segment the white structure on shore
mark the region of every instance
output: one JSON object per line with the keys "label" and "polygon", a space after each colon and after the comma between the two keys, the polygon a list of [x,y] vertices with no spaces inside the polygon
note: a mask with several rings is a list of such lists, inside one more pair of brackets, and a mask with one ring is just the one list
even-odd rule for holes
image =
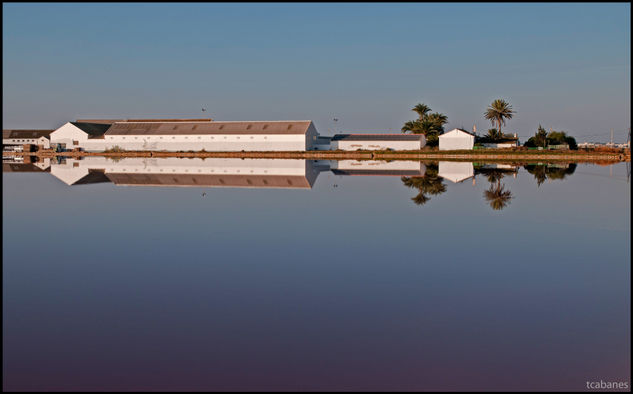
{"label": "white structure on shore", "polygon": [[426,141],[424,135],[420,134],[337,134],[332,137],[331,142],[331,150],[344,150],[348,151],[363,150],[419,150],[426,145]]}
{"label": "white structure on shore", "polygon": [[48,149],[50,146],[50,135],[53,130],[3,130],[3,135],[2,144],[5,146],[22,146],[26,144],[37,145]]}
{"label": "white structure on shore", "polygon": [[67,150],[78,148],[87,151],[98,152],[117,148],[129,151],[291,151],[308,151],[317,143],[318,135],[312,121],[214,121],[210,119],[186,120],[164,119],[160,120],[86,120],[67,123],[51,133],[51,143],[59,145]]}
{"label": "white structure on shore", "polygon": [[472,150],[474,146],[475,140],[475,135],[465,130],[456,128],[439,136],[439,150]]}

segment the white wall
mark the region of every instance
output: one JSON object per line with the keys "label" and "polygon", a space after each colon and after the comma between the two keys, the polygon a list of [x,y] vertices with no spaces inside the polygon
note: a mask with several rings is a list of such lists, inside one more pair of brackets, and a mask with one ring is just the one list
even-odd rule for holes
{"label": "white wall", "polygon": [[306,151],[307,137],[303,134],[297,135],[196,135],[105,135],[100,149],[110,149],[116,146],[125,150],[183,151],[229,151]]}
{"label": "white wall", "polygon": [[396,150],[419,150],[425,145],[424,141],[385,141],[381,140],[367,141],[356,141],[334,140],[331,142],[332,150],[339,150],[354,151],[359,149],[364,150],[385,150],[389,149]]}
{"label": "white wall", "polygon": [[420,172],[420,175],[424,175],[426,171],[426,167],[422,162],[416,161],[395,160],[393,161],[365,160],[337,160],[331,162],[331,169],[342,170],[365,170],[378,172],[383,171],[387,172],[394,171],[415,171]]}
{"label": "white wall", "polygon": [[[65,144],[67,150],[71,150],[75,148],[81,148],[88,151],[104,151],[104,140],[98,139],[88,139],[88,134],[71,123],[68,122],[50,134],[50,144]],[[74,143],[75,141],[79,143],[76,146]]]}
{"label": "white wall", "polygon": [[439,136],[439,150],[469,150],[473,149],[474,145],[475,137],[469,134],[453,130],[453,131],[443,134]]}
{"label": "white wall", "polygon": [[438,175],[443,178],[447,179],[455,183],[460,182],[464,180],[474,176],[474,167],[472,162],[460,162],[440,161],[438,164]]}
{"label": "white wall", "polygon": [[2,143],[6,145],[17,145],[30,144],[35,145],[42,146],[47,149],[50,147],[50,141],[45,137],[41,137],[36,139],[34,138],[16,138],[2,139]]}

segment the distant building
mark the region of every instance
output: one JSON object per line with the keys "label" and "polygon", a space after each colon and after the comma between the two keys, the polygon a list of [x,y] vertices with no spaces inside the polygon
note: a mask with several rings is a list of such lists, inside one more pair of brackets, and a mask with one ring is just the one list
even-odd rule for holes
{"label": "distant building", "polygon": [[511,135],[506,134],[502,137],[497,139],[492,139],[486,136],[477,138],[476,143],[480,144],[484,148],[496,148],[494,149],[510,148],[519,146],[519,142],[517,134]]}
{"label": "distant building", "polygon": [[303,151],[310,150],[317,143],[318,133],[311,121],[214,121],[210,119],[184,120],[172,119],[140,120],[85,120],[67,123],[51,133],[51,143],[66,149],[82,148],[82,150],[99,152],[115,148],[131,151],[191,151]]}
{"label": "distant building", "polygon": [[439,150],[469,150],[473,149],[475,141],[475,135],[472,133],[465,130],[456,128],[439,136]]}
{"label": "distant building", "polygon": [[353,151],[358,150],[419,150],[426,145],[426,141],[424,135],[420,134],[337,134],[332,137],[331,142],[331,150],[338,150]]}
{"label": "distant building", "polygon": [[3,130],[3,138],[2,142],[3,146],[11,146],[36,145],[46,149],[50,148],[50,135],[54,130],[41,130]]}

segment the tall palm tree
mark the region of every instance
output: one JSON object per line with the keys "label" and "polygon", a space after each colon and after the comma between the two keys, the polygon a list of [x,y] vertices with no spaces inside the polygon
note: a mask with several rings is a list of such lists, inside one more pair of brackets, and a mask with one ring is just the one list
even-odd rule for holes
{"label": "tall palm tree", "polygon": [[484,115],[486,119],[490,120],[493,126],[497,124],[499,133],[501,133],[501,127],[502,123],[505,126],[506,119],[511,119],[516,112],[512,110],[512,106],[504,100],[500,99],[495,99],[492,103],[487,109]]}
{"label": "tall palm tree", "polygon": [[412,107],[412,111],[416,112],[419,116],[419,120],[423,120],[425,117],[427,113],[431,111],[431,108],[426,105],[422,103],[417,104],[413,109]]}

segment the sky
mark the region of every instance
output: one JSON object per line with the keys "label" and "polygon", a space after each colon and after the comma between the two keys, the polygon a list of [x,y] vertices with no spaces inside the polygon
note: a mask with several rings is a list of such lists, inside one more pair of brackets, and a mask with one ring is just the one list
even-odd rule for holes
{"label": "sky", "polygon": [[630,3],[496,4],[371,3],[251,4],[3,4],[3,9],[3,128],[54,128],[76,118],[211,117],[217,120],[313,120],[320,134],[331,135],[336,132],[399,132],[404,122],[416,118],[410,108],[421,102],[449,117],[445,129],[476,127],[480,135],[493,126],[482,116],[487,106],[498,97],[510,102],[516,112],[503,131],[516,133],[524,140],[533,135],[539,125],[568,132],[579,141],[608,141],[613,128],[615,142],[625,142],[630,125],[630,29]]}

